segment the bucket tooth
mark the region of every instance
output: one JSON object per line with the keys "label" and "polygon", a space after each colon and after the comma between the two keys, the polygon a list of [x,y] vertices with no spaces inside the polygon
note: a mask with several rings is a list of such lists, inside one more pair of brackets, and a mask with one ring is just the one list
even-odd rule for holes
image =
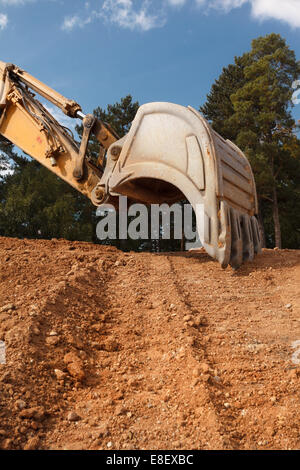
{"label": "bucket tooth", "polygon": [[257,254],[261,253],[262,249],[262,244],[259,231],[258,222],[255,216],[254,216],[252,217],[251,218],[251,223],[253,235],[254,249],[255,253]]}
{"label": "bucket tooth", "polygon": [[255,256],[254,250],[253,233],[251,221],[249,216],[244,214],[241,218],[242,237],[243,239],[243,261],[252,261],[254,258],[254,254]]}
{"label": "bucket tooth", "polygon": [[232,243],[231,234],[231,226],[230,209],[228,205],[225,201],[221,201],[220,208],[220,220],[221,232],[219,236],[219,250],[218,259],[223,269],[227,268],[230,262],[231,252],[231,241]]}
{"label": "bucket tooth", "polygon": [[233,269],[238,269],[242,265],[243,259],[243,243],[241,225],[239,213],[235,209],[231,209],[230,213],[231,221],[231,253],[230,264]]}

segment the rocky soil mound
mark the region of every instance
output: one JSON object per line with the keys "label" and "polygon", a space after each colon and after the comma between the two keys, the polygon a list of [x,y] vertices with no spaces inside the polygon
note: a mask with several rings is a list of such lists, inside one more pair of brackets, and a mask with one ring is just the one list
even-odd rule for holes
{"label": "rocky soil mound", "polygon": [[4,362],[4,345],[7,363],[0,365],[0,449],[300,449],[300,252],[285,250],[266,250],[252,262],[235,272],[230,269],[224,270],[204,253],[149,254],[123,253],[113,248],[60,240],[36,241],[0,238],[0,362]]}

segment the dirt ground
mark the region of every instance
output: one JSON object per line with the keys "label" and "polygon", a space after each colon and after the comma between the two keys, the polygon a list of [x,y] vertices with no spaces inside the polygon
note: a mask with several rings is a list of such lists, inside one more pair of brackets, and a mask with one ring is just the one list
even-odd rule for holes
{"label": "dirt ground", "polygon": [[0,340],[6,345],[6,364],[0,365],[0,449],[300,449],[300,251],[267,250],[236,272],[230,269],[224,270],[204,253],[149,254],[123,253],[113,248],[63,240],[37,241],[0,238]]}

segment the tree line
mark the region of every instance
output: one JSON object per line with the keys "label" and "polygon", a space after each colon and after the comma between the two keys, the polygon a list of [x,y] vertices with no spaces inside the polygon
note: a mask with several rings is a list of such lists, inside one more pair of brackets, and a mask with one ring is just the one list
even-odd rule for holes
{"label": "tree line", "polygon": [[[233,63],[224,68],[221,74],[212,86],[205,103],[200,107],[200,111],[219,134],[237,144],[245,153],[251,164],[256,181],[259,204],[259,227],[266,247],[300,248],[300,141],[297,135],[297,124],[292,115],[292,105],[293,83],[300,77],[300,63],[281,35],[271,34],[254,40],[250,51],[234,59]],[[1,137],[0,144],[0,235],[24,238],[62,238],[100,243],[96,236],[97,218],[95,208],[86,198],[35,161],[19,154],[10,142]],[[110,124],[122,138],[127,132],[140,104],[129,95],[104,109],[97,107],[93,114],[101,120]],[[125,250],[178,250],[183,247],[179,240],[162,240],[158,241],[144,240],[115,240],[114,244]],[[89,147],[90,154],[96,158],[101,150],[98,141],[92,138]],[[82,126],[77,126],[77,134],[82,135]]]}

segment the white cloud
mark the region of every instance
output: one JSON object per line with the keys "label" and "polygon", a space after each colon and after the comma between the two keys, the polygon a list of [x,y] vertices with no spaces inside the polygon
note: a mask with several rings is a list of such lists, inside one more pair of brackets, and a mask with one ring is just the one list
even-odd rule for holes
{"label": "white cloud", "polygon": [[207,9],[214,9],[226,12],[228,12],[233,9],[239,7],[248,2],[248,0],[209,0],[211,1],[205,0],[195,0],[197,5],[202,6],[203,6]]}
{"label": "white cloud", "polygon": [[169,5],[177,7],[178,6],[183,6],[186,2],[186,0],[167,0],[167,2]]}
{"label": "white cloud", "polygon": [[[269,19],[278,20],[287,23],[292,27],[300,27],[300,0],[90,0],[83,3],[83,7],[81,13],[74,14],[65,18],[62,25],[62,29],[66,31],[71,31],[75,28],[82,28],[86,25],[97,19],[111,23],[123,28],[131,30],[146,31],[166,25],[168,9],[172,8],[197,5],[200,13],[207,14],[214,10],[224,14],[248,4],[251,8],[251,14],[253,18],[261,21]],[[35,0],[0,0],[0,4],[21,4]]]}
{"label": "white cloud", "polygon": [[75,16],[66,17],[63,22],[62,27],[62,29],[66,31],[70,31],[77,27],[83,28],[85,25],[89,24],[92,20],[92,16],[88,16],[88,17],[84,19],[77,15],[73,15]]}
{"label": "white cloud", "polygon": [[[101,19],[109,23],[115,24],[125,29],[144,31],[148,31],[154,28],[162,27],[166,21],[162,8],[156,8],[152,0],[103,0],[99,8],[92,10],[90,6],[90,2],[86,2],[84,6],[85,10],[80,14],[76,14],[65,18],[62,25],[62,29],[65,30],[70,31],[77,27],[83,27],[96,19]],[[182,3],[186,0],[167,0],[173,2],[173,5]]]}
{"label": "white cloud", "polygon": [[300,27],[300,0],[226,0],[195,0],[197,5],[203,8],[206,13],[212,9],[227,13],[233,9],[238,8],[246,4],[251,5],[251,13],[253,17],[259,20],[273,19],[283,21],[294,27]]}
{"label": "white cloud", "polygon": [[0,30],[4,30],[7,26],[8,22],[8,16],[6,14],[2,14],[1,12],[0,17]]}
{"label": "white cloud", "polygon": [[286,22],[295,28],[300,27],[300,0],[252,0],[252,15],[256,18],[263,20],[266,19],[275,19],[280,20]]}
{"label": "white cloud", "polygon": [[0,0],[0,4],[4,6],[14,6],[23,5],[27,3],[30,3],[35,1],[37,0]]}
{"label": "white cloud", "polygon": [[133,30],[137,29],[143,31],[147,31],[151,29],[163,26],[165,23],[165,19],[159,14],[153,14],[149,12],[152,5],[152,2],[148,0],[144,0],[141,5],[137,6],[133,0],[105,0],[102,6],[102,15],[108,20],[113,23],[115,23],[121,27]]}

